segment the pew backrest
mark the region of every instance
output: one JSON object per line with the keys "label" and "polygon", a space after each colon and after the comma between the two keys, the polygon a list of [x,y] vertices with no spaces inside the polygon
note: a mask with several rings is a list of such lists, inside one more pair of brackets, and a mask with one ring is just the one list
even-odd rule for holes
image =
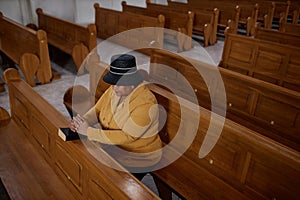
{"label": "pew backrest", "polygon": [[15,63],[19,65],[25,77],[27,82],[32,86],[36,86],[36,78],[38,82],[43,84],[51,81],[52,75],[48,50],[47,40],[47,36],[46,32],[42,30],[36,31],[8,18],[4,16],[0,12],[0,37],[1,41],[0,50],[5,54]]}
{"label": "pew backrest", "polygon": [[[225,121],[221,134],[216,144],[206,157],[202,158],[199,155],[200,148],[208,144],[204,139],[209,133],[212,139],[217,136],[207,130],[210,123],[212,123],[211,114],[208,110],[199,107],[200,113],[200,119],[196,135],[191,145],[188,149],[180,158],[164,168],[152,172],[155,178],[159,179],[170,187],[182,197],[186,199],[229,199],[236,198],[240,199],[273,198],[295,198],[299,193],[295,184],[299,184],[298,176],[300,175],[300,159],[298,151],[293,150],[259,134],[235,123],[230,120]],[[180,134],[191,134],[190,128],[194,124],[181,117],[184,115],[195,115],[197,108],[192,104],[179,104],[179,97],[160,87],[161,86],[151,85],[150,90],[155,94],[159,104],[167,110],[167,121],[161,135],[169,135],[171,141]],[[162,159],[167,159],[170,154],[166,153]],[[213,125],[217,126],[220,122],[216,121]],[[180,126],[184,131],[179,133]],[[203,181],[204,176],[206,181]]]}
{"label": "pew backrest", "polygon": [[225,39],[222,57],[222,59],[219,66],[228,69],[275,84],[287,88],[298,91],[300,91],[299,87],[300,83],[299,81],[300,73],[299,75],[300,52],[300,48],[298,47],[259,39],[228,33]]}
{"label": "pew backrest", "polygon": [[203,35],[204,37],[204,46],[208,46],[208,42],[211,44],[215,44],[217,41],[217,29],[219,17],[219,9],[215,8],[209,11],[209,10],[204,9],[200,10],[201,9],[195,9],[191,7],[190,7],[186,4],[169,0],[168,1],[168,6],[167,4],[168,9],[173,11],[176,12],[185,12],[192,11],[194,14],[193,30],[193,34],[199,35]]}
{"label": "pew backrest", "polygon": [[282,2],[275,2],[273,1],[269,10],[267,18],[264,20],[266,20],[265,27],[266,28],[272,29],[272,25],[275,19],[276,20],[280,20],[280,19],[284,14],[284,18],[287,19],[289,12],[291,2],[290,1]]}
{"label": "pew backrest", "polygon": [[[191,93],[187,93],[187,89],[183,83],[181,75],[187,79],[193,90],[197,98],[199,105],[210,110],[212,109],[212,100],[214,100],[215,112],[219,114],[223,106],[224,100],[227,107],[226,115],[229,119],[255,130],[264,135],[293,148],[299,150],[300,148],[299,144],[300,138],[299,132],[300,128],[298,124],[300,109],[300,96],[298,92],[269,83],[229,70],[222,68],[217,68],[222,78],[221,83],[218,77],[214,75],[216,67],[196,60],[185,58],[160,50],[154,50],[151,56],[151,67],[149,73],[149,79],[155,82],[161,83],[163,85],[172,85],[179,96],[194,102],[195,101]],[[160,66],[165,65],[170,67],[175,71],[169,72]],[[222,89],[221,84],[224,83],[226,97],[221,96]]]}
{"label": "pew backrest", "polygon": [[42,8],[38,8],[36,11],[38,18],[38,29],[44,30],[47,34],[48,38],[48,42],[52,45],[58,48],[64,52],[72,56],[73,59],[80,74],[83,74],[82,70],[80,71],[81,64],[86,57],[88,53],[94,49],[97,45],[97,37],[96,28],[95,24],[90,24],[86,27],[52,16],[43,12]]}
{"label": "pew backrest", "polygon": [[282,17],[280,21],[279,27],[279,31],[293,34],[298,35],[300,35],[300,24],[294,24],[288,23],[286,22],[286,18],[284,17]]}
{"label": "pew backrest", "polygon": [[260,25],[259,25],[255,27],[254,38],[263,40],[270,41],[278,43],[290,45],[298,47],[300,46],[300,34],[298,35],[290,33],[284,32],[279,31],[274,29],[268,29],[260,27]]}
{"label": "pew backrest", "polygon": [[[97,30],[97,36],[102,39],[108,39],[108,37],[112,41],[133,49],[137,49],[139,47],[149,48],[154,46],[159,48],[163,48],[163,41],[164,37],[163,34],[163,30],[165,22],[165,17],[162,15],[158,15],[154,17],[125,12],[118,11],[100,7],[101,6],[97,3],[94,4],[95,12],[95,22]],[[126,33],[123,35],[118,33],[126,31],[130,31],[135,28],[135,31],[129,33],[131,37],[126,37]],[[138,29],[140,28],[146,28],[144,29]]]}
{"label": "pew backrest", "polygon": [[252,2],[239,2],[238,5],[240,8],[240,14],[239,23],[247,25],[246,26],[246,35],[248,36],[253,35],[255,25],[258,19],[259,6],[257,3],[255,4]]}
{"label": "pew backrest", "polygon": [[123,12],[130,13],[136,13],[140,15],[146,15],[144,16],[154,17],[159,15],[163,15],[165,17],[165,21],[164,28],[174,30],[172,31],[165,30],[164,33],[165,33],[164,37],[165,41],[168,41],[174,43],[178,45],[179,51],[183,51],[183,45],[178,37],[180,35],[176,32],[179,32],[186,35],[190,39],[189,44],[185,44],[188,46],[187,47],[186,49],[190,49],[192,44],[191,43],[192,31],[193,29],[194,13],[190,11],[188,11],[184,13],[180,13],[169,10],[167,6],[155,4],[148,1],[146,1],[146,3],[147,7],[145,8],[131,5],[127,5],[126,1],[123,1],[122,4]]}
{"label": "pew backrest", "polygon": [[224,28],[230,26],[236,33],[238,29],[238,24],[240,16],[240,7],[237,5],[232,5],[231,3],[220,1],[188,1],[188,3],[187,3],[189,7],[193,7],[195,9],[208,9],[210,10],[216,8],[219,10],[219,14],[218,27],[224,29]]}

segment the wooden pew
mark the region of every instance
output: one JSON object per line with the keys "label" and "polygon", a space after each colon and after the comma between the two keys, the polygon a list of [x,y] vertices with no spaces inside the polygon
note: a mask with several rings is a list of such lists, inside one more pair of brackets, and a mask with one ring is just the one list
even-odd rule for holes
{"label": "wooden pew", "polygon": [[219,66],[234,71],[250,76],[287,88],[297,91],[300,91],[299,87],[300,83],[299,80],[300,48],[295,46],[287,45],[259,39],[228,33],[225,39],[222,57],[222,59]]}
{"label": "wooden pew", "polygon": [[295,24],[299,24],[300,10],[300,3],[295,1],[292,1],[290,7],[289,16],[293,17],[292,18],[292,23]]}
{"label": "wooden pew", "polygon": [[[58,135],[58,127],[68,127],[68,120],[21,79],[17,71],[13,69],[5,70],[4,77],[9,89],[12,120],[15,127],[4,131],[8,136],[16,129],[20,133],[20,137],[26,136],[35,149],[54,171],[59,180],[64,183],[70,194],[62,192],[55,195],[61,195],[67,199],[72,199],[72,195],[77,199],[158,199],[158,197],[129,173],[124,171],[118,171],[124,169],[114,160],[96,143],[89,141],[85,138],[78,140],[64,142]],[[52,185],[51,179],[45,179],[48,171],[43,171],[47,167],[43,166],[37,166],[45,174],[35,177],[37,181]],[[21,144],[14,144],[16,148],[22,148],[24,141],[22,140]],[[50,190],[49,195],[61,188],[57,188],[54,191]],[[29,161],[30,155],[24,157]]]}
{"label": "wooden pew", "polygon": [[38,151],[37,151],[23,131],[17,124],[14,119],[10,119],[7,110],[1,109],[0,113],[5,114],[7,118],[6,120],[0,117],[0,140],[1,156],[0,160],[1,164],[0,169],[0,176],[9,197],[9,198],[4,197],[1,189],[1,199],[49,199],[50,196],[53,199],[63,199],[67,200],[76,199],[75,197],[56,174],[49,164]]}
{"label": "wooden pew", "polygon": [[0,50],[7,56],[15,63],[19,65],[26,79],[27,83],[34,87],[36,84],[35,78],[38,83],[44,84],[50,82],[52,77],[52,73],[50,63],[47,41],[47,35],[45,31],[41,30],[35,31],[16,22],[6,17],[5,18],[1,12],[0,14],[0,39],[1,41]]}
{"label": "wooden pew", "polygon": [[[279,22],[279,21],[283,14],[286,20],[287,19],[289,12],[291,1],[281,2],[274,2],[273,0],[272,5],[269,10],[266,18],[265,19],[265,26],[263,27],[267,28],[272,29],[272,26],[275,21]],[[263,6],[262,4],[261,7]]]}
{"label": "wooden pew", "polygon": [[[188,50],[192,48],[192,34],[194,17],[194,13],[190,11],[184,13],[180,13],[172,11],[171,12],[167,6],[153,4],[146,0],[147,7],[145,8],[131,5],[127,5],[126,1],[123,1],[122,4],[123,12],[130,13],[135,13],[141,15],[149,16],[151,17],[155,17],[159,15],[163,15],[165,17],[165,21],[164,28],[167,28],[164,31],[164,41],[165,41],[177,44],[178,48],[178,53],[184,50]],[[168,31],[169,28],[172,31]]]}
{"label": "wooden pew", "polygon": [[[194,102],[195,100],[192,95],[194,92],[198,104],[203,107],[219,114],[223,114],[225,109],[227,118],[245,126],[294,149],[300,151],[300,129],[299,125],[300,103],[300,93],[289,89],[266,82],[226,69],[214,66],[191,59],[182,57],[162,50],[154,50],[151,56],[151,65],[149,75],[150,82],[157,82],[163,85],[172,85],[177,95]],[[188,93],[188,88],[184,85],[181,75],[187,80],[193,90],[192,93]],[[170,72],[161,67],[163,65],[167,66],[174,71]],[[221,95],[225,91],[226,97]],[[223,78],[218,78],[218,73]],[[221,87],[226,87],[223,91]]]}
{"label": "wooden pew", "polygon": [[[165,18],[163,15],[159,15],[152,17],[132,13],[124,12],[103,8],[97,3],[94,4],[95,12],[95,23],[97,30],[97,36],[102,39],[108,39],[110,41],[141,52],[147,54],[151,54],[145,49],[148,48],[155,47],[159,48],[163,47],[164,36],[163,29],[165,22]],[[143,47],[144,49],[139,49]],[[125,34],[129,32],[129,34]],[[122,32],[122,34],[118,34]]]}
{"label": "wooden pew", "polygon": [[72,56],[75,63],[78,74],[82,74],[83,70],[80,68],[82,63],[90,51],[94,49],[97,45],[97,37],[96,28],[95,24],[90,24],[86,27],[67,21],[63,20],[51,15],[43,13],[43,10],[39,7],[36,11],[38,18],[38,29],[44,30],[47,34],[48,38],[48,43],[56,47],[66,53]]}
{"label": "wooden pew", "polygon": [[286,18],[284,17],[282,17],[280,21],[279,27],[279,31],[287,33],[295,34],[296,35],[300,35],[300,24],[296,24],[292,23],[294,24],[288,23],[286,22]]}
{"label": "wooden pew", "polygon": [[[190,102],[182,97],[188,98],[188,96],[184,96],[184,91],[176,91],[177,96],[160,86],[153,84],[147,84],[149,88],[156,96],[159,104],[164,107],[167,113],[167,119],[163,129],[160,131],[160,135],[166,146],[170,144],[169,149],[165,148],[162,161],[158,166],[164,166],[163,163],[170,159],[169,155],[178,155],[178,145],[187,145],[187,149],[183,155],[179,155],[178,159],[166,166],[153,171],[152,174],[160,192],[161,199],[171,199],[171,192],[175,192],[179,196],[184,199],[256,199],[285,198],[292,199],[300,195],[296,185],[300,184],[298,178],[300,174],[300,156],[299,152],[263,136],[260,134],[235,123],[228,119],[225,120],[223,128],[220,136],[216,131],[208,132],[211,122],[213,127],[222,127],[222,121],[220,117],[210,112],[210,111]],[[174,67],[179,71],[185,75],[189,75],[195,81],[192,85],[202,97],[202,102],[206,101],[205,92],[199,85],[202,85],[194,72],[188,66],[191,60],[185,61],[183,58],[162,50],[154,50],[152,56],[149,78],[150,83],[152,83],[155,77],[157,81],[162,80],[166,80],[165,77],[158,77],[163,73],[156,64],[164,64],[169,63],[169,66]],[[206,140],[206,136],[209,138],[219,137],[215,146],[207,155],[202,152],[199,156],[200,147],[214,141]],[[89,79],[96,82],[91,85],[103,88],[95,88],[90,90],[98,90],[102,91],[106,86],[101,85],[98,79]],[[94,66],[90,68],[89,73],[94,74],[101,69],[98,65],[95,58]],[[196,62],[200,65],[202,70],[207,71],[211,67],[215,67],[194,60],[192,63]],[[181,84],[176,73],[169,73],[169,80],[173,79],[175,83]],[[186,143],[187,134],[190,135],[196,130],[195,136],[192,140],[191,144]],[[228,77],[226,83],[236,79],[234,77]],[[237,82],[242,80],[238,80],[232,84],[238,88]],[[104,69],[97,73],[99,78],[102,73]],[[199,121],[194,121],[195,116],[199,116]],[[239,75],[233,72],[227,72],[230,74]],[[235,95],[241,96],[238,90]],[[229,71],[224,69],[220,69],[220,71]],[[246,79],[253,79],[247,76]],[[225,77],[223,73],[221,77]],[[212,83],[216,82],[212,79]]]}
{"label": "wooden pew", "polygon": [[231,3],[220,1],[188,1],[188,6],[193,8],[196,9],[201,9],[199,10],[207,9],[212,10],[210,9],[218,8],[219,12],[218,29],[218,33],[223,33],[223,30],[227,27],[231,27],[234,32],[236,33],[238,29],[238,24],[240,16],[240,7],[237,5],[233,6]]}
{"label": "wooden pew", "polygon": [[282,44],[293,45],[291,46],[299,47],[300,45],[300,34],[298,35],[290,33],[282,32],[277,30],[271,29],[262,28],[259,24],[255,27],[254,38],[262,40],[270,41]]}
{"label": "wooden pew", "polygon": [[[199,158],[199,152],[201,145],[205,145],[204,138],[207,134],[208,125],[211,121],[209,111],[199,108],[201,113],[198,132],[191,145],[185,153],[177,160],[171,164],[161,169],[151,172],[161,192],[164,191],[162,199],[171,199],[167,192],[168,190],[174,192],[184,199],[247,199],[294,198],[298,195],[297,186],[299,183],[299,168],[299,152],[288,148],[279,144],[229,120],[226,119],[221,135],[213,149],[205,158]],[[155,93],[160,105],[164,106],[168,113],[168,120],[166,125],[166,129],[162,131],[162,135],[168,134],[171,141],[178,132],[178,126],[183,124],[183,129],[189,130],[191,124],[187,122],[185,123],[180,121],[182,114],[182,109],[190,115],[194,114],[196,108],[178,104],[177,97],[156,86],[151,91]],[[164,155],[171,155],[167,151]],[[167,156],[162,159],[168,159]]]}
{"label": "wooden pew", "polygon": [[177,12],[185,12],[192,11],[194,14],[193,30],[193,34],[198,35],[202,35],[204,40],[204,46],[212,45],[216,43],[217,41],[217,28],[219,16],[219,10],[216,8],[210,11],[204,9],[202,10],[198,9],[194,9],[186,4],[181,3],[168,0],[168,6],[167,4],[168,9]]}
{"label": "wooden pew", "polygon": [[[171,190],[184,199],[272,199],[276,198],[291,199],[296,198],[299,193],[297,186],[299,183],[299,166],[300,162],[299,152],[288,148],[279,144],[229,120],[226,120],[221,134],[216,144],[206,157],[202,158],[198,155],[202,145],[206,145],[203,138],[208,134],[207,130],[211,120],[209,111],[199,108],[201,114],[197,134],[191,145],[183,155],[177,160],[171,164],[161,169],[152,172],[160,191],[164,191],[163,199],[171,199],[167,192]],[[178,133],[179,124],[184,126],[183,129],[188,130],[191,124],[185,121],[180,121],[183,114],[196,114],[195,107],[189,107],[186,105],[178,104],[177,97],[156,86],[151,91],[155,93],[160,105],[164,106],[168,113],[169,120],[166,123],[166,129],[162,131],[162,135],[168,134],[171,141]],[[164,155],[171,155],[167,151]],[[167,156],[162,159],[168,159]]]}
{"label": "wooden pew", "polygon": [[253,4],[253,2],[240,2],[237,4],[240,8],[240,13],[239,24],[246,27],[246,35],[249,36],[254,34],[255,25],[257,21],[258,17],[259,10],[259,6],[256,2],[256,4]]}

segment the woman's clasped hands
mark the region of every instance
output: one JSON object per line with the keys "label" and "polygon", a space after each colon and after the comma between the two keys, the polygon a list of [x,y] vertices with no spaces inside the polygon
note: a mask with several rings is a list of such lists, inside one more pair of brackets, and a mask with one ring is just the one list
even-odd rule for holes
{"label": "woman's clasped hands", "polygon": [[89,126],[89,124],[87,122],[81,115],[77,114],[77,116],[72,118],[71,123],[70,121],[69,128],[73,131],[79,133],[83,135],[87,135],[87,130]]}

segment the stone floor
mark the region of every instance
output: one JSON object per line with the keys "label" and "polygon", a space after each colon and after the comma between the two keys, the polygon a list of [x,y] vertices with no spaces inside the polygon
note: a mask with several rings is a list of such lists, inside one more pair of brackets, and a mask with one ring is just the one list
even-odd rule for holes
{"label": "stone floor", "polygon": [[[57,80],[52,81],[51,83],[34,87],[35,92],[36,91],[48,101],[67,118],[70,119],[69,115],[63,104],[63,97],[64,93],[67,89],[75,84],[79,84],[83,85],[88,88],[89,86],[88,74],[78,76],[73,72],[72,67],[74,69],[74,65],[72,61],[61,66],[52,62],[51,64],[53,68],[61,74],[61,78]],[[193,41],[194,46],[191,50],[184,52],[178,54],[193,58],[205,62],[216,65],[219,63],[222,55],[223,47],[223,38],[219,38],[217,44],[203,48],[200,38],[194,38],[197,39]],[[9,99],[8,94],[7,87],[5,92],[0,93],[0,106],[7,110],[10,113]],[[146,185],[157,194],[157,190],[153,181],[151,175],[146,175],[142,181]],[[145,55],[137,55],[137,64],[145,65],[145,62],[149,62],[149,58],[143,56]],[[167,49],[171,51],[176,52],[176,47],[171,45],[165,45]],[[175,195],[173,195],[173,199],[180,199]],[[3,72],[0,69],[1,77]],[[138,58],[143,57],[143,60]]]}

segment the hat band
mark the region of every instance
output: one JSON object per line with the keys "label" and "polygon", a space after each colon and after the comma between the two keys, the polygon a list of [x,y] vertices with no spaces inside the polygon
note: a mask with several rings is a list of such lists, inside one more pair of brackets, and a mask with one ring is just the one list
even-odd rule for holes
{"label": "hat band", "polygon": [[125,68],[123,67],[119,68],[121,67],[116,67],[112,65],[110,65],[111,68],[119,70],[129,70],[137,68],[135,67],[131,67]]}
{"label": "hat band", "polygon": [[131,72],[121,73],[110,71],[110,73],[117,75],[129,75],[137,73],[135,72],[137,71]]}

